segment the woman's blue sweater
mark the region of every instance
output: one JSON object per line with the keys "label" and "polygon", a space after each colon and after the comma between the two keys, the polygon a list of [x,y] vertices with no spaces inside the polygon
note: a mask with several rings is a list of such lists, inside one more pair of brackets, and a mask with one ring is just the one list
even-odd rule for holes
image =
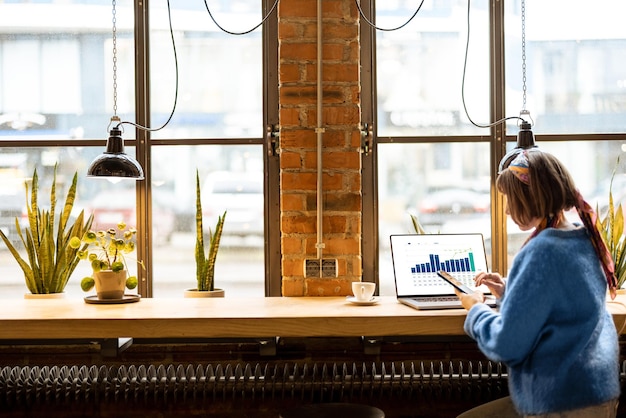
{"label": "woman's blue sweater", "polygon": [[481,350],[488,358],[505,363],[509,374],[509,392],[519,412],[525,414],[539,414],[564,411],[599,404],[619,397],[619,357],[617,333],[611,316],[606,308],[607,286],[603,271],[585,229],[563,230],[548,228],[529,241],[516,256],[509,274],[505,291],[498,313],[483,304],[476,304],[470,309],[465,324],[465,332],[476,340]]}

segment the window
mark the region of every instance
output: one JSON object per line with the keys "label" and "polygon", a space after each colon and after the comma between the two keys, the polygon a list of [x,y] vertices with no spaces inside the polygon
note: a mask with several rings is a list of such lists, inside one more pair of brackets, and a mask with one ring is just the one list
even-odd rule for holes
{"label": "window", "polygon": [[[263,183],[264,158],[263,151],[263,110],[262,33],[260,29],[244,35],[235,35],[224,32],[211,20],[203,2],[193,3],[172,3],[172,21],[180,29],[175,31],[179,89],[176,111],[167,127],[152,134],[153,210],[163,209],[174,202],[175,212],[180,213],[178,230],[169,244],[156,241],[160,220],[153,211],[153,241],[155,256],[153,262],[153,293],[155,297],[180,296],[181,289],[195,287],[195,169],[201,180],[205,229],[214,228],[218,215],[227,212],[216,268],[216,286],[227,289],[227,294],[234,296],[264,296]],[[176,77],[165,2],[151,4],[151,28],[150,35],[152,123],[157,126],[168,117],[174,100]],[[233,33],[244,33],[262,20],[259,2],[248,0],[232,2],[207,2],[216,21],[223,29]],[[255,193],[246,193],[251,178]],[[217,190],[211,186],[228,188],[228,190]],[[164,194],[164,198],[157,200],[158,194]]]}
{"label": "window", "polygon": [[[370,30],[375,40],[375,93],[372,107],[378,121],[374,124],[376,177],[372,183],[378,199],[377,209],[379,258],[378,271],[364,271],[365,276],[378,274],[381,294],[395,295],[388,235],[413,232],[410,215],[416,215],[428,233],[480,231],[484,235],[491,267],[505,272],[527,235],[508,219],[505,228],[492,229],[493,218],[504,219],[504,205],[493,192],[492,167],[506,151],[500,148],[499,136],[505,135],[509,149],[515,146],[518,120],[510,120],[504,127],[484,128],[497,117],[519,116],[528,109],[539,147],[558,156],[570,169],[582,193],[594,206],[608,199],[607,185],[618,155],[623,152],[623,122],[626,68],[624,49],[626,34],[616,20],[624,6],[618,0],[605,0],[591,7],[580,2],[526,0],[524,10],[519,0],[505,1],[503,10],[481,0],[424,3],[414,19],[402,27],[421,2],[376,2],[374,15],[377,27],[396,30]],[[505,27],[503,53],[496,49],[490,52],[489,26]],[[524,50],[522,46],[522,13],[525,18]],[[504,64],[505,73],[489,70],[500,67]],[[615,186],[617,195],[621,195],[621,186]],[[506,251],[494,251],[503,244]]]}
{"label": "window", "polygon": [[[172,3],[171,18],[175,48],[172,43],[166,2],[150,3],[148,26],[134,15],[144,16],[142,4],[127,0],[116,0],[114,19],[111,2],[73,1],[68,3],[52,1],[32,3],[19,1],[0,4],[0,171],[2,175],[0,226],[16,243],[15,217],[23,223],[24,183],[36,166],[40,179],[40,202],[47,202],[52,171],[58,161],[58,187],[65,191],[75,171],[80,175],[76,209],[95,213],[94,228],[103,229],[123,220],[141,230],[150,228],[149,245],[136,256],[148,262],[146,270],[139,270],[143,295],[181,297],[185,288],[195,288],[195,202],[196,168],[202,184],[206,231],[215,224],[217,210],[228,210],[218,261],[218,287],[225,287],[231,296],[265,295],[264,200],[264,125],[263,28],[239,36],[223,32],[211,18],[203,3]],[[153,130],[136,132],[131,124],[122,124],[127,153],[143,161],[148,181],[114,183],[85,176],[89,163],[104,150],[102,140],[114,111],[124,121],[137,122]],[[245,32],[261,22],[262,11],[258,0],[207,1],[215,21],[228,31]],[[20,268],[3,244],[0,253],[2,276],[0,298],[20,297],[26,290]],[[70,295],[83,296],[79,280],[90,272],[87,263],[80,263],[65,291]],[[215,177],[231,181],[231,193],[212,194],[205,186]],[[254,193],[246,193],[246,207],[237,207],[243,176],[254,177]],[[228,205],[215,207],[214,202],[231,199]],[[166,125],[175,102],[177,110]],[[116,27],[115,43],[112,34],[113,20]],[[117,55],[113,72],[113,47]]]}
{"label": "window", "polygon": [[[489,144],[482,135],[487,135],[489,130],[474,126],[469,119],[486,123],[489,113],[489,21],[487,1],[476,1],[472,4],[470,41],[465,74],[464,69],[467,36],[467,6],[463,1],[424,4],[414,19],[404,27],[396,30],[376,32],[376,77],[377,141],[377,167],[379,246],[379,272],[380,294],[395,295],[388,235],[414,233],[410,215],[416,216],[427,233],[482,232],[488,242],[490,237],[490,194]],[[416,5],[410,2],[376,2],[376,25],[382,28],[397,28],[415,12]]]}
{"label": "window", "polygon": [[[626,110],[626,72],[623,67],[626,62],[626,32],[620,25],[620,13],[626,6],[618,0],[604,0],[594,3],[592,7],[580,0],[572,1],[561,0],[546,2],[527,0],[525,9],[526,23],[526,47],[527,107],[535,121],[534,133],[543,134],[571,134],[616,133],[624,131],[623,115]],[[505,3],[506,9],[506,50],[507,114],[518,114],[523,104],[521,32],[521,18],[522,10],[519,1],[510,0]],[[612,167],[615,161],[602,161],[600,166]],[[560,22],[555,27],[554,21]]]}

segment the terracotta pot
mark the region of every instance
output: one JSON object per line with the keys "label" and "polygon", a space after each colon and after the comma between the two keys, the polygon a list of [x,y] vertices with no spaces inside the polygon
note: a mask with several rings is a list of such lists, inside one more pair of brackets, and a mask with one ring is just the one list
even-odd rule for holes
{"label": "terracotta pot", "polygon": [[123,270],[115,272],[111,270],[102,270],[93,274],[96,292],[99,299],[121,299],[123,298],[126,286],[127,272]]}
{"label": "terracotta pot", "polygon": [[225,297],[225,291],[222,289],[216,289],[212,291],[198,291],[196,287],[196,289],[186,289],[184,292],[184,298],[202,298],[221,297]]}

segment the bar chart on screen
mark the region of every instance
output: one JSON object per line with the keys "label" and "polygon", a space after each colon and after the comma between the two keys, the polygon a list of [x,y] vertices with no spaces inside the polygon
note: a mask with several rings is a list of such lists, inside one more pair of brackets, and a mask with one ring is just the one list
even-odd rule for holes
{"label": "bar chart on screen", "polygon": [[411,267],[411,273],[428,273],[435,272],[439,270],[444,270],[448,272],[475,272],[476,270],[473,252],[469,249],[455,251],[451,256],[431,253],[427,255],[427,261],[420,263],[416,263],[414,267]]}

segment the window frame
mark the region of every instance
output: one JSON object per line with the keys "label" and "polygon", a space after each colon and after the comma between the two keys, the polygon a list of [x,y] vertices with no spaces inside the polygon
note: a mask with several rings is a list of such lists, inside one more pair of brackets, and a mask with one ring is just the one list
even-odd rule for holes
{"label": "window frame", "polygon": [[[137,220],[138,230],[151,231],[152,215],[151,192],[150,188],[152,172],[150,157],[153,147],[166,146],[237,145],[261,145],[264,158],[264,210],[266,215],[264,220],[265,234],[264,259],[265,263],[265,296],[280,296],[281,289],[280,278],[280,230],[271,226],[279,224],[279,190],[271,185],[279,184],[279,162],[272,143],[272,127],[278,125],[278,73],[271,70],[278,67],[278,34],[277,7],[260,28],[262,34],[263,108],[264,136],[255,138],[201,138],[151,139],[150,131],[136,130],[137,139],[128,144],[136,146],[136,158],[144,168],[145,180],[137,183]],[[135,40],[136,56],[135,71],[136,93],[136,123],[150,127],[150,95],[149,0],[140,1],[134,0],[135,16]],[[143,261],[146,268],[137,270],[139,280],[138,293],[143,297],[153,297],[152,258],[152,234],[141,234],[137,239],[137,258]],[[274,0],[263,0],[262,5],[263,17],[271,10]]]}

